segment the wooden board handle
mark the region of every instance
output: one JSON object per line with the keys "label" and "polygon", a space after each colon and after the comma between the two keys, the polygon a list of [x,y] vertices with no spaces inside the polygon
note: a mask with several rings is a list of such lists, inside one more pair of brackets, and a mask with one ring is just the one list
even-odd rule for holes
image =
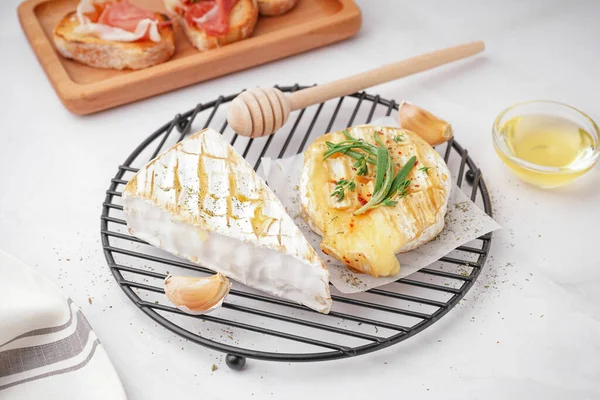
{"label": "wooden board handle", "polygon": [[474,55],[483,51],[485,47],[483,40],[472,42],[424,54],[387,65],[349,77],[296,92],[287,96],[292,110],[302,109],[314,104],[318,104],[333,98],[351,94],[373,86],[424,71],[458,60]]}

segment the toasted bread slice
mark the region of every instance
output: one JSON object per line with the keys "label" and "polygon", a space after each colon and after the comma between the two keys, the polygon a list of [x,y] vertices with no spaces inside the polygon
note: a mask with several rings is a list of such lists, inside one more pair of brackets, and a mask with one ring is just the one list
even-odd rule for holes
{"label": "toasted bread slice", "polygon": [[293,8],[297,4],[298,0],[258,0],[259,11],[260,15],[265,16],[275,16],[283,14],[287,12]]}
{"label": "toasted bread slice", "polygon": [[195,25],[191,25],[182,17],[178,17],[179,21],[192,45],[201,51],[204,51],[219,47],[248,38],[252,33],[258,19],[258,7],[257,0],[239,0],[232,9],[229,16],[229,29],[226,34],[217,36],[210,35]]}
{"label": "toasted bread slice", "polygon": [[[53,40],[58,51],[65,57],[96,68],[123,69],[141,69],[167,61],[175,52],[175,42],[173,29],[170,24],[158,27],[161,38],[160,42],[154,42],[148,39],[144,39],[133,42],[127,42],[107,41],[92,35],[81,35],[73,32],[79,24],[74,11],[64,17],[53,31]],[[170,20],[166,15],[156,13],[156,17],[161,23]]]}

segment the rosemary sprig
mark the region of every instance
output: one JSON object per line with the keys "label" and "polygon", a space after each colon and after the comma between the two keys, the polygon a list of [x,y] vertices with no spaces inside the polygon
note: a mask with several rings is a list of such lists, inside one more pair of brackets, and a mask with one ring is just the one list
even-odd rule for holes
{"label": "rosemary sprig", "polygon": [[[345,129],[344,134],[348,140],[335,144],[330,142],[326,142],[328,149],[324,154],[324,160],[339,152],[357,160],[353,165],[356,170],[356,175],[366,175],[368,171],[368,163],[375,164],[375,177],[374,190],[370,200],[356,211],[353,215],[361,215],[373,208],[381,206],[395,206],[397,203],[396,198],[401,199],[407,195],[411,180],[406,179],[416,162],[416,156],[411,157],[394,177],[394,166],[391,154],[379,136],[378,132],[374,132],[374,138],[378,145],[376,146],[354,137]],[[337,181],[335,190],[331,196],[337,197],[339,202],[344,199],[346,189],[352,191],[356,189],[356,185],[353,179]]]}
{"label": "rosemary sprig", "polygon": [[[353,166],[357,171],[357,175],[366,175],[368,171],[367,163],[372,164],[376,164],[376,158],[377,152],[376,147],[371,144],[355,138],[346,130],[342,131],[348,140],[338,143],[326,142],[328,149],[324,154],[324,160],[332,156],[337,153],[341,153],[349,156],[355,159],[356,161]],[[358,150],[362,150],[364,152],[356,151]]]}
{"label": "rosemary sprig", "polygon": [[326,142],[326,144],[330,149],[324,153],[324,160],[330,157],[334,154],[340,152],[353,158],[357,160],[366,157],[366,162],[372,164],[377,164],[375,159],[357,151],[345,149],[347,150],[339,149],[338,145],[330,142]]}
{"label": "rosemary sprig", "polygon": [[345,195],[345,190],[353,191],[356,189],[356,185],[354,181],[352,180],[340,180],[336,182],[336,186],[334,192],[330,195],[333,197],[337,197],[338,201],[342,201],[344,199]]}
{"label": "rosemary sprig", "polygon": [[429,175],[429,169],[431,169],[431,167],[425,166],[420,168],[419,167],[419,171],[423,171],[424,172],[428,175]]}
{"label": "rosemary sprig", "polygon": [[[325,142],[329,148],[324,154],[324,160],[339,152],[348,155],[353,156],[353,159],[362,154],[353,150],[355,149],[362,150],[371,155],[376,156],[376,152],[367,147],[364,142],[356,141],[355,143],[345,144],[334,144],[330,142]],[[375,160],[372,161],[375,163]]]}
{"label": "rosemary sprig", "polygon": [[[394,199],[401,199],[408,195],[408,188],[413,180],[406,179],[416,162],[416,157],[412,156],[408,161],[400,170],[391,183],[386,192],[386,186],[381,187],[379,193],[376,188],[371,199],[372,200],[377,197],[378,201],[367,207],[371,201],[366,204],[355,212],[354,215],[359,215],[369,210],[369,209],[381,206],[393,206],[397,205],[397,201]],[[391,167],[390,176],[393,176],[393,165],[391,162],[391,155],[390,157],[390,165]]]}
{"label": "rosemary sprig", "polygon": [[388,198],[393,197],[398,192],[398,198],[404,198],[408,193],[408,188],[412,180],[406,179],[408,175],[414,166],[416,162],[416,156],[412,156],[407,162],[400,170],[396,176],[392,185],[392,187],[389,193]]}
{"label": "rosemary sprig", "polygon": [[345,129],[342,132],[346,137],[348,140],[356,140],[349,132],[347,129]]}

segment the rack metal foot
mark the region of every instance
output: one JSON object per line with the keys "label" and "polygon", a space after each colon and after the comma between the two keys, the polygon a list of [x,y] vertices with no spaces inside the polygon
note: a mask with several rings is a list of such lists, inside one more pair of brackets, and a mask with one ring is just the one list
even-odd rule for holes
{"label": "rack metal foot", "polygon": [[244,357],[239,356],[230,354],[226,354],[226,363],[228,367],[234,370],[238,371],[243,369],[246,363],[246,358]]}

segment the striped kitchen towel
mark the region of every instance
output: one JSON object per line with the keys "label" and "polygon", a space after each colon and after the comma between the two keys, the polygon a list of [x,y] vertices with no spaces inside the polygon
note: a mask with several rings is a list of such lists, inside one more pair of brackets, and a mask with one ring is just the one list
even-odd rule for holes
{"label": "striped kitchen towel", "polygon": [[95,399],[121,400],[126,398],[121,382],[101,344],[82,313],[71,300],[66,298],[52,282],[28,266],[0,250],[0,399],[76,399],[80,400]]}

